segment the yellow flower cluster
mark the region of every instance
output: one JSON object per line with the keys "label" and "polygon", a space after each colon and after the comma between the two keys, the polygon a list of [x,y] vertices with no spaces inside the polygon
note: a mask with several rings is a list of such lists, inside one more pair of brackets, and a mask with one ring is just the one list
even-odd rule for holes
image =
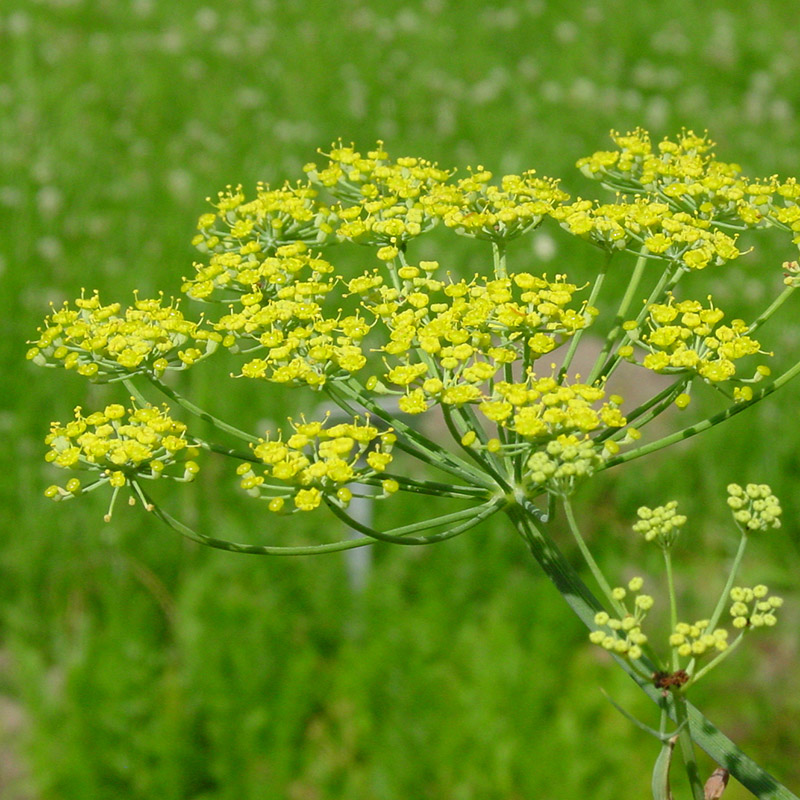
{"label": "yellow flower cluster", "polygon": [[[616,654],[634,660],[642,656],[642,647],[648,640],[641,627],[647,613],[652,607],[654,602],[652,596],[640,593],[644,582],[641,577],[633,577],[628,584],[628,590],[634,593],[633,609],[629,611],[623,603],[626,613],[620,618],[614,618],[604,611],[596,613],[594,622],[597,628],[589,634],[590,641]],[[616,602],[622,603],[629,592],[623,587],[617,587],[611,592]]]}
{"label": "yellow flower cluster", "polygon": [[226,333],[223,343],[231,349],[240,351],[265,350],[264,355],[246,362],[242,368],[242,376],[291,385],[306,385],[314,389],[321,388],[331,375],[349,374],[359,370],[367,363],[361,347],[361,341],[371,328],[359,315],[330,318],[326,317],[321,304],[325,296],[333,287],[333,282],[312,281],[294,283],[279,290],[275,299],[247,304],[239,311],[232,310],[215,324],[217,329]]}
{"label": "yellow flower cluster", "polygon": [[340,221],[336,232],[339,238],[366,244],[387,246],[386,255],[403,247],[405,243],[442,221],[459,234],[497,241],[513,239],[535,228],[550,211],[568,199],[568,195],[558,188],[558,182],[547,178],[537,178],[532,170],[519,175],[505,175],[498,186],[491,183],[492,173],[479,166],[466,177],[450,183],[453,173],[423,159],[408,157],[391,160],[380,142],[365,157],[351,146],[345,146],[340,142],[333,145],[325,168],[310,163],[305,168],[312,182],[326,188],[343,203],[334,210]]}
{"label": "yellow flower cluster", "polygon": [[278,247],[271,256],[260,252],[213,254],[208,265],[195,264],[196,276],[183,282],[182,288],[192,299],[208,300],[215,291],[226,299],[237,301],[244,305],[251,305],[276,296],[282,288],[301,279],[313,283],[323,281],[325,276],[333,272],[333,266],[323,259],[310,253],[306,244],[297,242]]}
{"label": "yellow flower cluster", "polygon": [[47,317],[37,339],[27,354],[27,358],[42,366],[63,366],[89,378],[100,379],[140,372],[159,376],[167,370],[185,369],[213,353],[222,339],[220,334],[184,318],[176,303],[163,304],[163,299],[135,299],[134,305],[122,311],[119,302],[104,306],[96,292],[90,297],[75,300],[74,307],[67,303]]}
{"label": "yellow flower cluster", "polygon": [[552,377],[537,377],[532,371],[525,381],[516,383],[501,381],[493,385],[490,398],[477,407],[486,418],[515,433],[524,440],[535,441],[552,438],[562,434],[587,434],[602,429],[623,427],[627,421],[618,408],[623,402],[621,397],[613,395],[597,409],[592,407],[606,398],[605,392],[601,387],[578,383],[561,385]]}
{"label": "yellow flower cluster", "polygon": [[[363,481],[385,471],[393,459],[391,452],[397,437],[390,430],[382,432],[367,422],[362,425],[357,418],[351,423],[343,423],[325,427],[325,421],[305,421],[291,424],[294,432],[284,441],[280,435],[274,441],[269,436],[253,446],[254,454],[267,468],[257,475],[252,464],[242,464],[238,470],[242,488],[252,495],[266,499],[270,510],[276,512],[282,511],[288,498],[293,498],[294,510],[309,511],[319,506],[325,497],[333,498],[338,505],[347,507],[353,494],[346,484]],[[399,486],[392,478],[381,482],[385,494],[392,494]],[[281,481],[282,485],[277,486],[265,483],[265,478]]]}
{"label": "yellow flower cluster", "polygon": [[[643,359],[642,366],[658,373],[677,373],[693,371],[709,382],[714,383],[729,380],[736,375],[736,360],[761,352],[759,342],[747,335],[749,328],[741,319],[733,320],[730,325],[720,325],[725,313],[710,302],[708,308],[695,300],[676,301],[670,294],[667,303],[650,305],[648,320],[649,332],[641,333],[635,320],[624,324],[630,338],[651,351]],[[634,350],[630,344],[619,349],[620,356],[631,358]]]}
{"label": "yellow flower cluster", "polygon": [[433,192],[427,203],[443,220],[445,225],[462,235],[494,241],[508,241],[529,232],[539,225],[544,218],[569,199],[569,195],[558,188],[558,180],[535,177],[535,171],[531,170],[519,175],[507,175],[502,178],[500,187],[491,183],[492,173],[479,167],[467,177],[459,180],[456,185]]}
{"label": "yellow flower cluster", "polygon": [[[462,445],[493,453],[519,457],[525,465],[521,481],[533,495],[545,490],[556,495],[570,495],[577,484],[601,468],[605,460],[619,451],[619,445],[613,441],[596,442],[589,434],[625,426],[626,420],[619,410],[623,398],[613,395],[597,409],[592,406],[605,398],[605,391],[599,387],[583,384],[561,385],[552,377],[537,378],[531,371],[526,381],[516,383],[501,381],[493,384],[490,397],[479,404],[478,408],[485,418],[496,425],[504,440],[493,438],[482,444],[474,431],[469,431],[461,440]],[[639,434],[631,428],[630,437],[634,438]]]}
{"label": "yellow flower cluster", "polygon": [[783,599],[778,596],[768,596],[769,588],[763,584],[752,587],[732,587],[730,597],[733,602],[729,610],[732,620],[732,625],[738,629],[749,629],[761,627],[772,627],[778,622],[774,612],[783,605]]}
{"label": "yellow flower cluster", "polygon": [[385,327],[388,341],[381,349],[391,360],[382,379],[406,392],[399,402],[404,413],[422,413],[432,404],[460,405],[493,399],[484,392],[484,384],[494,378],[498,370],[516,361],[529,364],[590,323],[596,310],[584,305],[577,309],[569,306],[578,287],[559,276],[553,281],[527,273],[517,273],[507,278],[496,279],[476,276],[471,282],[435,279],[436,262],[423,262],[418,266],[403,266],[398,271],[400,286],[388,286],[379,273],[368,273],[350,281],[349,291],[360,296],[363,308]]}
{"label": "yellow flower cluster", "polygon": [[364,156],[351,145],[347,147],[340,141],[332,145],[330,153],[321,153],[329,158],[327,165],[321,168],[310,162],[304,169],[312,182],[327,189],[342,202],[335,209],[338,225],[336,232],[340,239],[373,245],[401,245],[433,227],[438,221],[438,211],[429,197],[435,189],[445,184],[452,174],[423,159],[411,156],[391,160],[380,142]]}
{"label": "yellow flower cluster", "polygon": [[247,200],[241,186],[230,187],[219,193],[214,212],[203,213],[198,222],[198,233],[191,242],[204,252],[249,254],[256,253],[270,254],[281,245],[301,242],[320,245],[324,243],[333,231],[331,210],[317,202],[317,190],[309,185],[286,185],[272,190],[267,184],[258,183],[254,200]]}
{"label": "yellow flower cluster", "polygon": [[[622,358],[633,360],[637,347],[643,367],[687,379],[675,403],[684,407],[695,375],[714,384],[737,377],[733,400],[752,399],[750,384],[769,371],[761,366],[750,381],[737,376],[738,359],[761,352],[747,325],[738,319],[725,326],[721,309],[692,300],[678,301],[660,287],[674,287],[681,273],[731,261],[741,254],[731,230],[768,223],[787,229],[800,241],[800,186],[794,181],[748,181],[735,165],[715,161],[711,141],[688,132],[654,147],[645,131],[612,135],[618,149],[581,160],[581,169],[619,191],[615,203],[571,202],[555,181],[529,171],[496,179],[481,165],[460,176],[418,157],[390,158],[381,142],[364,154],[340,141],[323,154],[328,163],[305,165],[309,183],[258,186],[252,199],[237,185],[219,193],[210,212],[201,216],[193,242],[205,256],[181,288],[192,299],[224,306],[211,325],[186,321],[175,302],[137,299],[131,308],[102,304],[96,293],[52,312],[27,356],[37,364],[70,368],[89,378],[112,380],[139,373],[157,381],[167,369],[183,369],[212,354],[220,345],[243,356],[240,376],[329,391],[336,402],[373,404],[377,395],[394,395],[401,413],[415,415],[441,405],[448,429],[504,487],[523,485],[527,491],[566,494],[618,452],[619,445],[638,437],[621,412],[622,399],[602,388]],[[566,277],[509,271],[504,243],[536,228],[549,215],[569,232],[612,252],[624,250],[665,262],[666,270],[650,305],[633,321],[612,328],[590,385],[566,379],[582,334],[599,312]],[[355,421],[353,430],[302,422],[286,442],[263,440],[259,453],[286,452],[258,475],[248,465],[242,475],[244,487],[268,498],[276,510],[290,497],[296,509],[310,509],[327,499],[347,505],[347,484],[388,454],[388,435]],[[493,270],[468,280],[442,273],[436,261],[409,262],[409,243],[439,223],[460,235],[492,241]],[[374,246],[382,264],[355,277],[341,274],[317,249],[342,239]],[[637,523],[648,538],[668,539],[667,519],[678,520],[670,505]],[[537,374],[537,361],[572,339],[557,377]],[[79,444],[59,433],[58,461],[86,458]],[[736,511],[744,525],[763,525],[766,513],[743,501]],[[621,308],[630,308],[643,271],[639,261]],[[786,262],[786,284],[800,283],[795,262]],[[420,444],[416,453],[435,464],[439,455]],[[287,482],[294,490],[267,485],[265,478]],[[468,480],[470,470],[452,462],[453,471]],[[160,470],[160,455],[145,461]],[[642,412],[646,424],[659,410]],[[603,272],[591,292],[600,292]]]}
{"label": "yellow flower cluster", "polygon": [[[170,417],[166,406],[162,409],[151,406],[128,409],[119,404],[110,404],[103,410],[84,416],[79,406],[75,411],[75,418],[64,425],[54,421],[45,442],[51,447],[44,459],[60,468],[90,470],[100,473],[100,482],[107,482],[115,488],[122,487],[133,478],[156,478],[169,475],[168,468],[176,464],[182,465],[182,474],[170,476],[190,481],[200,468],[193,459],[200,453],[194,443],[186,438],[186,426]],[[80,481],[73,477],[65,488],[50,486],[45,492],[46,496],[57,500],[81,491]]]}
{"label": "yellow flower cluster", "polygon": [[736,244],[736,239],[717,229],[712,229],[710,221],[695,214],[673,210],[669,204],[658,199],[636,197],[631,203],[619,197],[617,203],[603,204],[581,199],[553,210],[551,214],[567,231],[609,251],[625,250],[656,259],[674,262],[687,269],[698,270],[711,265],[719,265],[738,258],[741,254]]}
{"label": "yellow flower cluster", "polygon": [[728,495],[727,504],[731,508],[735,520],[743,530],[750,532],[755,531],[764,531],[771,528],[776,529],[781,526],[780,518],[782,511],[778,498],[771,491],[769,485],[749,483],[744,487],[733,483],[727,486]]}
{"label": "yellow flower cluster", "polygon": [[710,620],[700,620],[691,624],[683,622],[676,623],[675,631],[669,637],[670,646],[677,649],[678,655],[682,657],[699,657],[713,650],[722,651],[728,648],[728,630],[721,628],[709,629]]}
{"label": "yellow flower cluster", "polygon": [[647,542],[655,541],[663,548],[671,547],[687,520],[686,516],[677,513],[677,501],[672,500],[665,505],[651,509],[645,506],[641,507],[636,511],[639,519],[632,527],[633,531],[642,534]]}
{"label": "yellow flower cluster", "polygon": [[652,193],[677,211],[684,211],[695,217],[742,228],[772,224],[792,232],[795,244],[800,244],[800,186],[793,177],[783,182],[774,177],[763,181],[751,180],[742,175],[740,165],[718,161],[713,154],[714,143],[706,136],[698,136],[691,131],[685,131],[675,140],[664,139],[654,147],[647,132],[639,129],[624,135],[612,131],[612,139],[619,149],[615,151],[600,151],[578,161],[577,166],[589,177],[601,180],[610,187],[628,194]]}

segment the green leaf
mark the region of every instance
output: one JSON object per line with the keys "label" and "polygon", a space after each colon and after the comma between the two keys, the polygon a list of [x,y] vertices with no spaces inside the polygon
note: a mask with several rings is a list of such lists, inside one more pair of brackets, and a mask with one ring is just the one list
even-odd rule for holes
{"label": "green leaf", "polygon": [[669,771],[677,736],[673,736],[663,743],[660,753],[655,762],[652,777],[652,784],[653,800],[673,800],[670,789],[669,778]]}

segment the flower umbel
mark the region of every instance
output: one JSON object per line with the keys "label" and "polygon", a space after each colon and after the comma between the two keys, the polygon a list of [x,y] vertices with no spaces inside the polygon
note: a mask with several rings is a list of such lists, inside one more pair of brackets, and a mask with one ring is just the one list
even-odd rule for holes
{"label": "flower umbel", "polygon": [[672,546],[687,520],[686,516],[677,513],[677,501],[670,501],[666,505],[657,507],[653,509],[645,506],[639,508],[637,512],[639,519],[632,527],[634,531],[643,535],[647,542],[655,541],[661,547],[666,549]]}
{"label": "flower umbel", "polygon": [[744,487],[733,483],[728,486],[728,505],[732,510],[734,519],[741,529],[746,532],[761,531],[779,528],[781,524],[780,518],[782,511],[778,498],[773,495],[769,486],[765,484],[748,484]]}
{"label": "flower umbel", "polygon": [[213,354],[222,338],[220,334],[198,323],[185,319],[176,301],[164,306],[163,299],[135,299],[134,305],[121,312],[121,304],[115,303],[103,306],[96,291],[92,296],[77,299],[73,307],[67,303],[47,317],[43,328],[27,354],[27,358],[42,366],[60,366],[97,381],[106,381],[142,372],[159,378],[167,370],[183,370]]}
{"label": "flower umbel", "polygon": [[[342,423],[326,427],[326,421],[303,421],[296,423],[292,422],[293,433],[284,441],[282,437],[261,439],[253,448],[254,454],[266,468],[258,475],[251,464],[245,463],[237,470],[241,478],[241,486],[252,496],[267,499],[270,511],[285,511],[285,501],[292,498],[294,510],[309,511],[315,509],[325,500],[347,508],[354,494],[348,485],[356,484],[384,473],[392,461],[392,449],[397,437],[391,430],[382,432],[376,427],[356,419],[351,423]],[[390,479],[382,480],[383,496],[396,492],[396,484]],[[278,480],[280,485],[268,483],[265,479]]]}
{"label": "flower umbel", "polygon": [[45,441],[51,448],[44,458],[60,468],[95,473],[95,481],[84,488],[77,477],[70,479],[64,488],[53,484],[44,493],[53,500],[62,500],[99,487],[107,483],[117,490],[127,485],[136,490],[136,481],[166,477],[185,482],[193,480],[199,469],[196,459],[200,448],[187,434],[186,425],[170,418],[166,404],[162,409],[152,406],[126,408],[119,404],[110,404],[103,410],[84,416],[80,407],[75,409],[75,419],[65,424],[54,422]]}

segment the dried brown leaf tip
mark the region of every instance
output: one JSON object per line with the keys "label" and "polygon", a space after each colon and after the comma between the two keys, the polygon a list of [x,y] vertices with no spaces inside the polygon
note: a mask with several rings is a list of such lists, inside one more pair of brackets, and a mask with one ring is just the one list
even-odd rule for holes
{"label": "dried brown leaf tip", "polygon": [[704,789],[704,800],[719,800],[721,797],[727,785],[729,777],[729,772],[725,769],[720,767],[715,770],[705,784]]}

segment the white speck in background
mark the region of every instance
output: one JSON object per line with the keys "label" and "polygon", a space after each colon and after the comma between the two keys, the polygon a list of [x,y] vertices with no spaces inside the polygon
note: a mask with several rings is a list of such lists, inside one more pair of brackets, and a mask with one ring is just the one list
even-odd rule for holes
{"label": "white speck in background", "polygon": [[63,204],[63,197],[61,192],[56,186],[43,186],[37,193],[36,198],[37,207],[40,214],[46,218],[52,218],[58,214]]}
{"label": "white speck in background", "polygon": [[555,256],[557,252],[557,246],[556,242],[550,234],[544,231],[538,231],[533,236],[532,242],[534,254],[543,262],[551,261]]}

